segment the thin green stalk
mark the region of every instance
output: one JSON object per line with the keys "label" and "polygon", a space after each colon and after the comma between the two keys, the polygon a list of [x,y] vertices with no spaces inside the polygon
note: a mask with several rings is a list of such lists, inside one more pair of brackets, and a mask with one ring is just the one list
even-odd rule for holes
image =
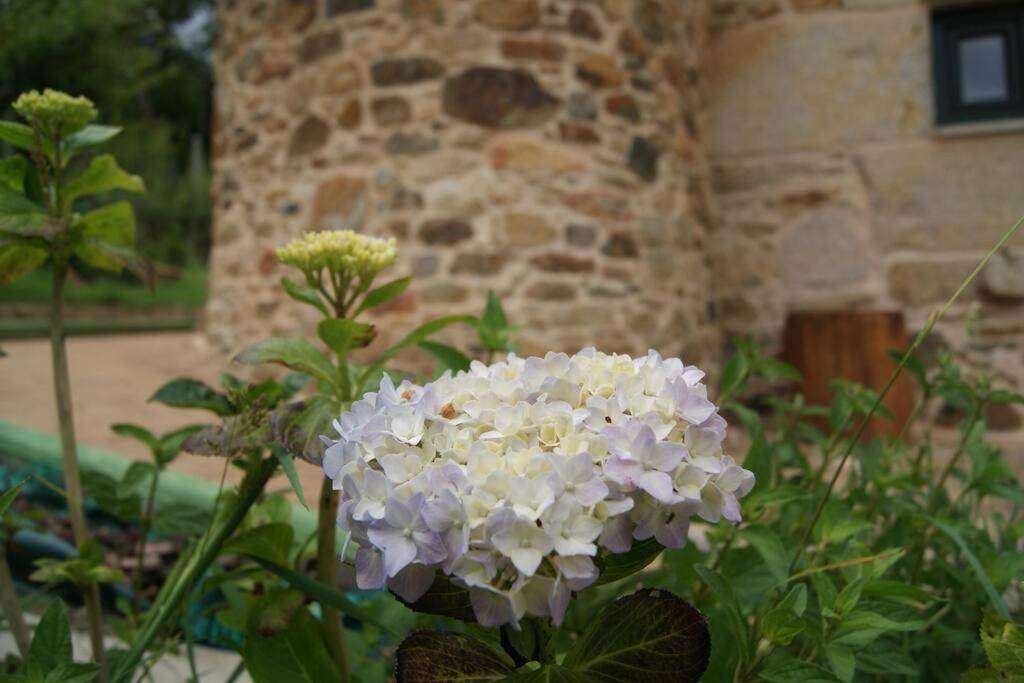
{"label": "thin green stalk", "polygon": [[[54,256],[50,319],[50,335],[54,384],[63,459],[63,474],[67,496],[67,504],[76,546],[81,547],[91,539],[84,512],[84,500],[77,456],[64,325],[64,290],[67,274],[67,263],[64,255],[58,254]],[[94,584],[82,589],[88,620],[91,645],[94,659],[100,666],[99,682],[105,683],[109,676],[103,642],[102,621],[102,606],[98,587]]]}
{"label": "thin green stalk", "polygon": [[137,559],[134,577],[134,586],[132,606],[132,615],[137,617],[140,609],[143,578],[143,569],[147,538],[152,526],[152,521],[160,472],[159,467],[153,475],[149,489],[145,508],[141,522],[141,532],[136,554]]}
{"label": "thin green stalk", "polygon": [[5,541],[0,541],[0,601],[8,623],[22,659],[27,661],[30,642],[29,630],[26,625],[14,582],[6,557],[6,545]]}
{"label": "thin green stalk", "polygon": [[[869,411],[861,420],[852,437],[829,483],[827,490],[821,499],[797,549],[789,568],[789,574],[793,572],[802,557],[806,546],[846,464],[869,421],[872,418],[908,361],[937,323],[942,318],[991,259],[1013,235],[1024,222],[1023,215],[1000,239],[984,257],[970,274],[961,284],[942,308],[930,315],[925,326],[916,336],[910,347],[902,357]],[[846,425],[842,425],[839,430],[844,430]]]}
{"label": "thin green stalk", "polygon": [[[339,497],[330,479],[324,478],[320,491],[318,523],[317,560],[316,569],[317,579],[325,585],[334,588],[337,584],[337,566],[339,562],[336,545],[336,532]],[[345,648],[341,618],[337,611],[321,603],[323,618],[323,629],[325,640],[338,668],[340,683],[345,683],[349,680],[347,654]]]}
{"label": "thin green stalk", "polygon": [[267,457],[255,464],[246,474],[238,489],[238,497],[220,523],[215,520],[199,546],[200,550],[194,554],[175,580],[165,584],[129,650],[122,658],[114,681],[129,681],[132,671],[136,668],[152,642],[175,616],[196,583],[216,559],[225,543],[240,525],[251,507],[257,500],[277,467],[277,458]]}

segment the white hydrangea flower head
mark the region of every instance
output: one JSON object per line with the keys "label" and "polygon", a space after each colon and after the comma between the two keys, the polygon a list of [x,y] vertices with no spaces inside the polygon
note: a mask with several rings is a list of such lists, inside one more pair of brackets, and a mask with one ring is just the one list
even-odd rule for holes
{"label": "white hydrangea flower head", "polygon": [[469,590],[476,618],[483,625],[517,624],[526,614],[562,621],[571,593],[591,585],[600,575],[595,558],[629,551],[633,542],[654,538],[665,547],[678,548],[687,543],[690,519],[740,521],[739,499],[752,489],[755,477],[722,451],[727,425],[707,396],[703,371],[652,351],[642,358],[607,354],[588,348],[572,356],[556,353],[523,359],[514,355],[489,366],[475,361],[467,372],[449,373],[422,387],[406,381],[396,387],[386,374],[377,392],[367,394],[333,424],[340,438],[328,439],[323,468],[342,495],[338,524],[357,545],[357,583],[361,589],[388,588],[412,603],[428,589],[438,569]]}

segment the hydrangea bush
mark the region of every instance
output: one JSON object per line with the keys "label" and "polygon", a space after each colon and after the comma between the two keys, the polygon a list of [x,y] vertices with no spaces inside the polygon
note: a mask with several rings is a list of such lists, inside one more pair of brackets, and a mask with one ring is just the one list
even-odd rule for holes
{"label": "hydrangea bush", "polygon": [[408,602],[414,602],[430,587],[437,568],[470,590],[476,620],[487,627],[517,622],[527,614],[561,623],[572,591],[584,589],[598,578],[600,555],[629,552],[634,540],[656,539],[663,547],[680,548],[686,543],[691,517],[740,522],[739,498],[751,490],[755,478],[721,450],[727,424],[708,397],[701,370],[652,351],[637,359],[586,349],[573,356],[552,352],[543,358],[514,356],[488,366],[475,361],[467,372],[449,373],[423,387],[404,381],[397,388],[386,374],[378,391],[365,395],[333,424],[340,437],[325,450],[324,470],[343,493],[338,524],[359,547],[356,558],[358,586],[364,590],[388,586]]}

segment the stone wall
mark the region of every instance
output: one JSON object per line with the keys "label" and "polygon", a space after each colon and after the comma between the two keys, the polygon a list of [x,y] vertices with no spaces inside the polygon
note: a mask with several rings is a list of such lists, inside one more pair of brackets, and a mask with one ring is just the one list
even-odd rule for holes
{"label": "stone wall", "polygon": [[[977,130],[969,135],[956,135],[933,124],[928,5],[910,0],[713,0],[708,82],[710,114],[709,148],[718,219],[709,239],[716,307],[725,333],[755,332],[771,346],[777,346],[787,311],[877,307],[905,310],[911,330],[917,330],[1024,210],[1020,189],[1024,171],[1024,133]],[[944,340],[973,361],[992,367],[1003,380],[1024,384],[1024,241],[1016,238],[1008,255],[997,258],[939,330]],[[1003,427],[1019,427],[1020,419],[1012,410],[999,421]]]}
{"label": "stone wall", "polygon": [[279,294],[272,248],[308,230],[346,228],[398,238],[401,258],[391,275],[415,274],[414,288],[387,310],[383,329],[403,328],[430,315],[481,311],[488,287],[502,296],[527,354],[597,344],[604,349],[643,352],[650,346],[693,362],[713,356],[718,342],[708,316],[709,291],[704,240],[709,215],[709,183],[702,146],[704,113],[702,82],[708,8],[703,0],[223,0],[218,3],[214,151],[215,231],[207,330],[218,345],[232,349],[272,333],[311,333],[310,319]]}

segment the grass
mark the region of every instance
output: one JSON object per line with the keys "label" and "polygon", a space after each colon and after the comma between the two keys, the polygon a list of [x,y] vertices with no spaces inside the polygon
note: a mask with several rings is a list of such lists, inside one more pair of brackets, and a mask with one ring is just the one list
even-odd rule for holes
{"label": "grass", "polygon": [[[116,305],[129,307],[178,306],[189,308],[201,308],[205,303],[207,296],[207,272],[203,267],[190,266],[182,270],[179,280],[159,280],[151,293],[144,285],[136,282],[128,282],[115,277],[98,276],[88,281],[69,283],[66,289],[66,300],[68,305]],[[51,274],[49,269],[38,269],[11,284],[0,287],[0,303],[19,303],[48,305],[51,288]]]}

